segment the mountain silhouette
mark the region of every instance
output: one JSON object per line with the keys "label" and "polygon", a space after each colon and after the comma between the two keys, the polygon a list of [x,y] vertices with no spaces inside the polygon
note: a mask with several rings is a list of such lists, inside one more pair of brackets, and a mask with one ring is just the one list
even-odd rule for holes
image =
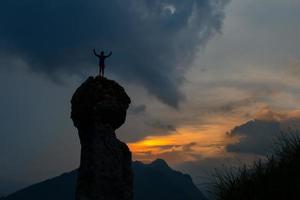
{"label": "mountain silhouette", "polygon": [[[132,164],[134,175],[134,200],[164,200],[168,199],[177,200],[208,200],[194,184],[190,176],[171,169],[165,161],[161,159],[158,159],[149,164],[145,164],[135,160]],[[51,179],[38,183],[16,192],[3,199],[5,200],[75,200],[75,190],[78,171],[75,170]]]}

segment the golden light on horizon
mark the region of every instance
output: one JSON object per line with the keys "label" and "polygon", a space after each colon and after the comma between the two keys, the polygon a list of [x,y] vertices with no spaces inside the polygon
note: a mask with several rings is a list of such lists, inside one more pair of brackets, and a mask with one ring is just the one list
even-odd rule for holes
{"label": "golden light on horizon", "polygon": [[169,133],[165,135],[151,136],[145,137],[143,140],[127,144],[129,147],[133,154],[133,158],[141,161],[148,162],[153,160],[157,158],[161,158],[165,159],[172,164],[177,163],[199,159],[199,157],[210,157],[223,156],[226,152],[225,147],[227,144],[235,142],[235,138],[230,138],[226,136],[226,132],[232,129],[236,124],[236,122],[229,123],[231,122],[226,121],[226,123],[209,124],[201,127],[196,125],[192,126],[191,125],[179,127],[176,131]]}
{"label": "golden light on horizon", "polygon": [[300,113],[299,109],[287,112],[274,112],[268,107],[262,104],[259,104],[257,109],[245,117],[241,116],[241,113],[245,113],[245,109],[233,116],[215,115],[202,122],[202,124],[192,123],[187,124],[177,127],[176,131],[170,132],[163,135],[154,135],[145,137],[144,139],[136,142],[130,143],[128,145],[133,154],[133,158],[140,161],[149,162],[158,158],[163,158],[172,164],[176,164],[188,161],[198,160],[202,158],[219,157],[234,156],[233,154],[226,151],[226,146],[229,144],[238,142],[240,138],[239,136],[229,137],[226,133],[230,131],[235,127],[248,121],[253,119],[272,120],[278,119],[283,120],[291,118],[300,118]]}

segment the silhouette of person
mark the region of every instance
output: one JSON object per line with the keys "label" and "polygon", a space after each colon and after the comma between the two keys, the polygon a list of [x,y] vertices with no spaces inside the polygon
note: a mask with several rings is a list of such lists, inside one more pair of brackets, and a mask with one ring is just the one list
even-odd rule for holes
{"label": "silhouette of person", "polygon": [[112,53],[111,51],[108,55],[104,55],[104,51],[101,51],[100,55],[96,53],[96,52],[95,48],[93,51],[95,56],[97,56],[99,59],[99,75],[103,77],[104,77],[105,61],[105,59],[111,56],[112,54]]}

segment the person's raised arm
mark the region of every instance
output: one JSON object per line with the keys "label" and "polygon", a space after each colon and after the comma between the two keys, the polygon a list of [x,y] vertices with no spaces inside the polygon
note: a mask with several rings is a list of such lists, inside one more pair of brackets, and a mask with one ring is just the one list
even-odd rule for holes
{"label": "person's raised arm", "polygon": [[95,49],[93,49],[93,52],[95,56],[99,57],[100,55],[97,54]]}
{"label": "person's raised arm", "polygon": [[105,55],[106,58],[111,56],[112,55],[112,51],[110,51],[110,52],[106,57]]}

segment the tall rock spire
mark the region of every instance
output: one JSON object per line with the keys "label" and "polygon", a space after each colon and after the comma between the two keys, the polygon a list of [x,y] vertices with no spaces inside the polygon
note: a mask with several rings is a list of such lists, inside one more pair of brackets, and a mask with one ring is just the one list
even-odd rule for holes
{"label": "tall rock spire", "polygon": [[131,166],[131,153],[126,144],[117,139],[114,131],[125,122],[127,110],[131,101],[123,88],[119,84],[114,81],[98,76],[99,77],[90,77],[77,89],[72,98],[71,102],[72,106],[71,117],[75,126],[78,130],[81,146],[81,157],[76,192],[76,200],[133,200],[133,176]]}

